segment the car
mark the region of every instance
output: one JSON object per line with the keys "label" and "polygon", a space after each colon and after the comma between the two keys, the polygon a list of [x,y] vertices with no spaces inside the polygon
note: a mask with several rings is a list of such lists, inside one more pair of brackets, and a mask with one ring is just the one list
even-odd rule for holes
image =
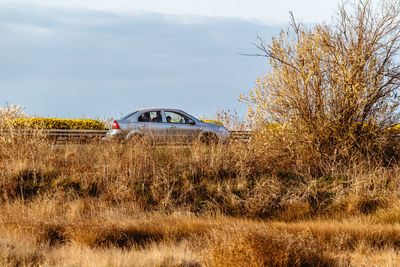
{"label": "car", "polygon": [[161,108],[148,108],[135,111],[124,116],[120,119],[113,121],[112,128],[107,133],[107,139],[112,140],[117,140],[126,141],[132,139],[144,138],[159,143],[192,143],[198,141],[205,143],[229,143],[230,132],[223,126],[219,124],[202,121],[187,113],[179,109]]}

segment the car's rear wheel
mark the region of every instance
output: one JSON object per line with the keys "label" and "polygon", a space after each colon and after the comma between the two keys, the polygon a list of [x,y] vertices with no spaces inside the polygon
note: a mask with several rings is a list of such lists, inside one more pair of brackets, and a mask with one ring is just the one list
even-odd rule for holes
{"label": "car's rear wheel", "polygon": [[213,133],[207,132],[208,133],[203,133],[200,137],[200,142],[204,144],[217,144],[219,142],[219,138]]}
{"label": "car's rear wheel", "polygon": [[126,142],[143,143],[148,143],[149,141],[147,137],[145,135],[141,134],[132,134],[128,136],[127,135]]}

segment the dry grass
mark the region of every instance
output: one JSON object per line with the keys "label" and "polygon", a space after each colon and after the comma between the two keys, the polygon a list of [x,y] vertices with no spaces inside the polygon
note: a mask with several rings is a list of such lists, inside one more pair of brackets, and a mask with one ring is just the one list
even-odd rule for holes
{"label": "dry grass", "polygon": [[400,170],[397,166],[389,167],[374,166],[364,162],[358,163],[345,169],[339,167],[329,176],[314,177],[303,173],[291,165],[277,164],[274,154],[253,144],[236,143],[228,145],[207,146],[196,144],[190,147],[152,146],[139,143],[124,144],[95,142],[87,145],[77,145],[55,146],[40,137],[30,137],[17,136],[0,142],[0,196],[3,201],[12,201],[16,199],[28,200],[42,195],[61,195],[66,199],[93,198],[110,203],[133,203],[141,209],[167,211],[183,210],[203,214],[210,214],[222,213],[228,215],[264,218],[278,218],[285,220],[303,219],[323,214],[347,214],[370,213],[392,201],[399,188],[398,178]]}
{"label": "dry grass", "polygon": [[376,215],[351,216],[345,219],[319,219],[290,222],[268,221],[244,219],[221,216],[195,216],[189,213],[164,214],[159,212],[147,212],[121,205],[116,206],[82,200],[71,201],[62,204],[61,199],[43,198],[28,203],[16,202],[4,204],[1,209],[0,245],[1,249],[0,259],[2,265],[32,265],[85,266],[89,265],[112,266],[125,266],[129,265],[142,266],[229,266],[233,264],[239,266],[353,266],[377,264],[379,266],[395,266],[400,263],[398,252],[400,241],[400,224],[382,223]]}
{"label": "dry grass", "polygon": [[208,146],[197,144],[189,147],[153,146],[141,143],[124,144],[95,142],[84,145],[55,146],[39,136],[6,136],[0,139],[0,265],[17,266],[57,265],[62,266],[128,266],[316,266],[342,266],[375,265],[396,266],[399,262],[400,228],[399,169],[394,163],[392,167],[384,167],[363,162],[355,162],[347,167],[332,166],[331,176],[315,177],[309,176],[288,164],[280,163],[273,151],[254,143]]}

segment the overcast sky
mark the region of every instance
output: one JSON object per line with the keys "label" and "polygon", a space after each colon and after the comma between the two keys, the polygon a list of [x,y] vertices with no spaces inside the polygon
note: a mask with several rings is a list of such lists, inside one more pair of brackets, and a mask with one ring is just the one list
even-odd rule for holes
{"label": "overcast sky", "polygon": [[296,15],[302,18],[304,22],[318,22],[330,17],[337,7],[339,1],[333,0],[278,0],[191,0],[93,0],[1,0],[6,4],[30,4],[45,7],[52,7],[78,10],[82,8],[101,11],[114,12],[121,14],[140,14],[141,11],[146,11],[164,14],[205,16],[248,19],[249,20],[256,20],[270,24],[279,24],[287,22],[289,9],[294,11]]}
{"label": "overcast sky", "polygon": [[237,102],[239,94],[251,90],[257,75],[269,70],[264,58],[241,56],[240,53],[253,53],[257,52],[250,43],[256,41],[257,34],[268,40],[279,32],[288,20],[288,13],[291,9],[299,19],[306,23],[329,20],[337,6],[337,2],[310,0],[303,1],[287,0],[275,1],[249,0],[245,1],[223,0],[216,1],[160,0],[149,1],[107,0],[39,0],[0,0],[0,101],[23,105],[29,114],[34,115],[76,118],[116,117],[138,108],[153,106],[165,106],[183,109],[198,116],[211,115],[222,109],[234,109],[241,114],[246,113],[246,106]]}

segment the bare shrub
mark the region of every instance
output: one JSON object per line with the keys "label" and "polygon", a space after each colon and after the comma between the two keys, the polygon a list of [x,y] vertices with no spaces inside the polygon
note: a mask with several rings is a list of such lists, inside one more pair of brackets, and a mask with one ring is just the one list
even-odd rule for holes
{"label": "bare shrub", "polygon": [[20,118],[27,117],[27,114],[23,112],[24,108],[25,107],[17,105],[6,103],[5,106],[0,109],[0,122],[6,122],[4,121]]}
{"label": "bare shrub", "polygon": [[260,38],[257,46],[262,53],[258,55],[268,58],[273,71],[258,77],[256,87],[246,96],[241,96],[241,100],[249,105],[248,115],[259,129],[271,128],[271,125],[278,125],[279,129],[271,133],[267,130],[264,134],[268,143],[272,137],[280,141],[273,141],[293,158],[293,164],[302,165],[319,175],[330,172],[323,167],[328,160],[343,164],[360,157],[384,161],[389,158],[399,156],[395,149],[389,149],[396,143],[390,141],[388,127],[398,122],[397,114],[399,105],[397,94],[400,83],[400,67],[396,59],[400,50],[400,6],[397,1],[385,1],[376,6],[369,0],[365,1],[346,2],[340,6],[338,13],[330,24],[319,24],[308,28],[297,23],[292,15],[291,27],[272,40],[272,44],[268,45]]}

